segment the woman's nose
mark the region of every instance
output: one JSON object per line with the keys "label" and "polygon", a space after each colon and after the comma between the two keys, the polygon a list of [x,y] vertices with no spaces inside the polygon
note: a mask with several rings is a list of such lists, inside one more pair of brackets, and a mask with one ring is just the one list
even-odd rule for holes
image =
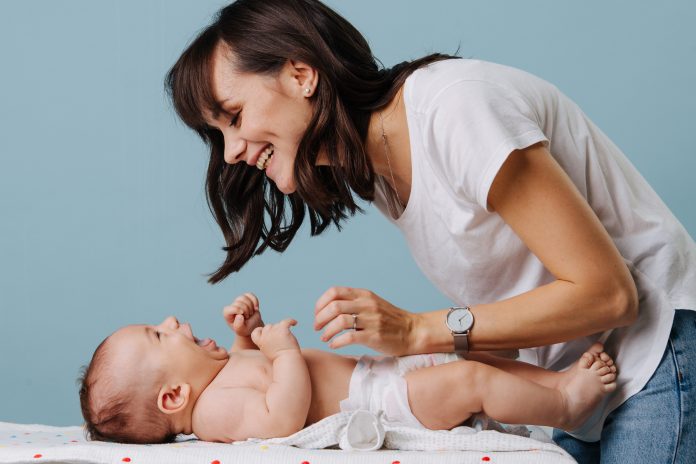
{"label": "woman's nose", "polygon": [[245,141],[242,138],[225,136],[224,141],[224,159],[227,164],[234,164],[239,161],[243,160],[243,155],[245,151],[246,145]]}

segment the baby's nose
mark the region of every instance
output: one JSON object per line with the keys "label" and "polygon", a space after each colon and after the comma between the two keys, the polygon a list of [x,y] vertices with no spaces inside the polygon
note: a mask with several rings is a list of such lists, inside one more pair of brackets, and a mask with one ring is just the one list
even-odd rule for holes
{"label": "baby's nose", "polygon": [[168,328],[175,329],[179,328],[179,323],[178,319],[174,316],[168,316],[162,323],[162,325]]}

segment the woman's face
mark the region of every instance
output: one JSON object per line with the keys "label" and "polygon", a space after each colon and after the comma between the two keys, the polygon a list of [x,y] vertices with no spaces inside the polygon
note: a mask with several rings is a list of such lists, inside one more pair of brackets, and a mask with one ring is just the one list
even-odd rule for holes
{"label": "woman's face", "polygon": [[211,126],[221,131],[224,138],[224,162],[231,164],[243,162],[265,171],[266,176],[274,182],[280,191],[286,194],[294,192],[296,188],[293,170],[299,143],[307,128],[313,113],[312,105],[309,98],[316,88],[317,75],[314,69],[301,63],[288,61],[277,76],[271,77],[257,74],[241,73],[235,70],[229,49],[218,45],[212,64],[213,77],[212,82],[214,94],[224,112],[216,116],[211,114],[206,118]]}

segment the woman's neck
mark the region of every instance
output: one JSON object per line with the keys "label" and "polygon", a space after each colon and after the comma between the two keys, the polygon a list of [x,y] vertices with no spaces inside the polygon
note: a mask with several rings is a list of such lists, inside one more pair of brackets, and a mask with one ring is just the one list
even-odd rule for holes
{"label": "woman's neck", "polygon": [[406,206],[410,194],[411,184],[411,162],[410,143],[402,87],[387,106],[371,115],[366,143],[366,150],[376,174],[384,178],[389,185],[395,190],[402,207]]}

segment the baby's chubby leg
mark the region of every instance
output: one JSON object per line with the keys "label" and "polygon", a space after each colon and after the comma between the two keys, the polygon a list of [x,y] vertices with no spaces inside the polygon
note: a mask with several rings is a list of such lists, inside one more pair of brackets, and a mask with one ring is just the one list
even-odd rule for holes
{"label": "baby's chubby leg", "polygon": [[570,430],[580,425],[604,396],[615,388],[615,375],[603,359],[610,359],[605,353],[592,351],[584,354],[570,373],[560,376],[553,386],[541,385],[523,375],[514,375],[501,369],[476,361],[462,360],[409,372],[404,377],[408,386],[408,398],[413,414],[429,429],[448,429],[460,424],[475,413],[483,412],[494,419],[506,423],[544,425]]}

